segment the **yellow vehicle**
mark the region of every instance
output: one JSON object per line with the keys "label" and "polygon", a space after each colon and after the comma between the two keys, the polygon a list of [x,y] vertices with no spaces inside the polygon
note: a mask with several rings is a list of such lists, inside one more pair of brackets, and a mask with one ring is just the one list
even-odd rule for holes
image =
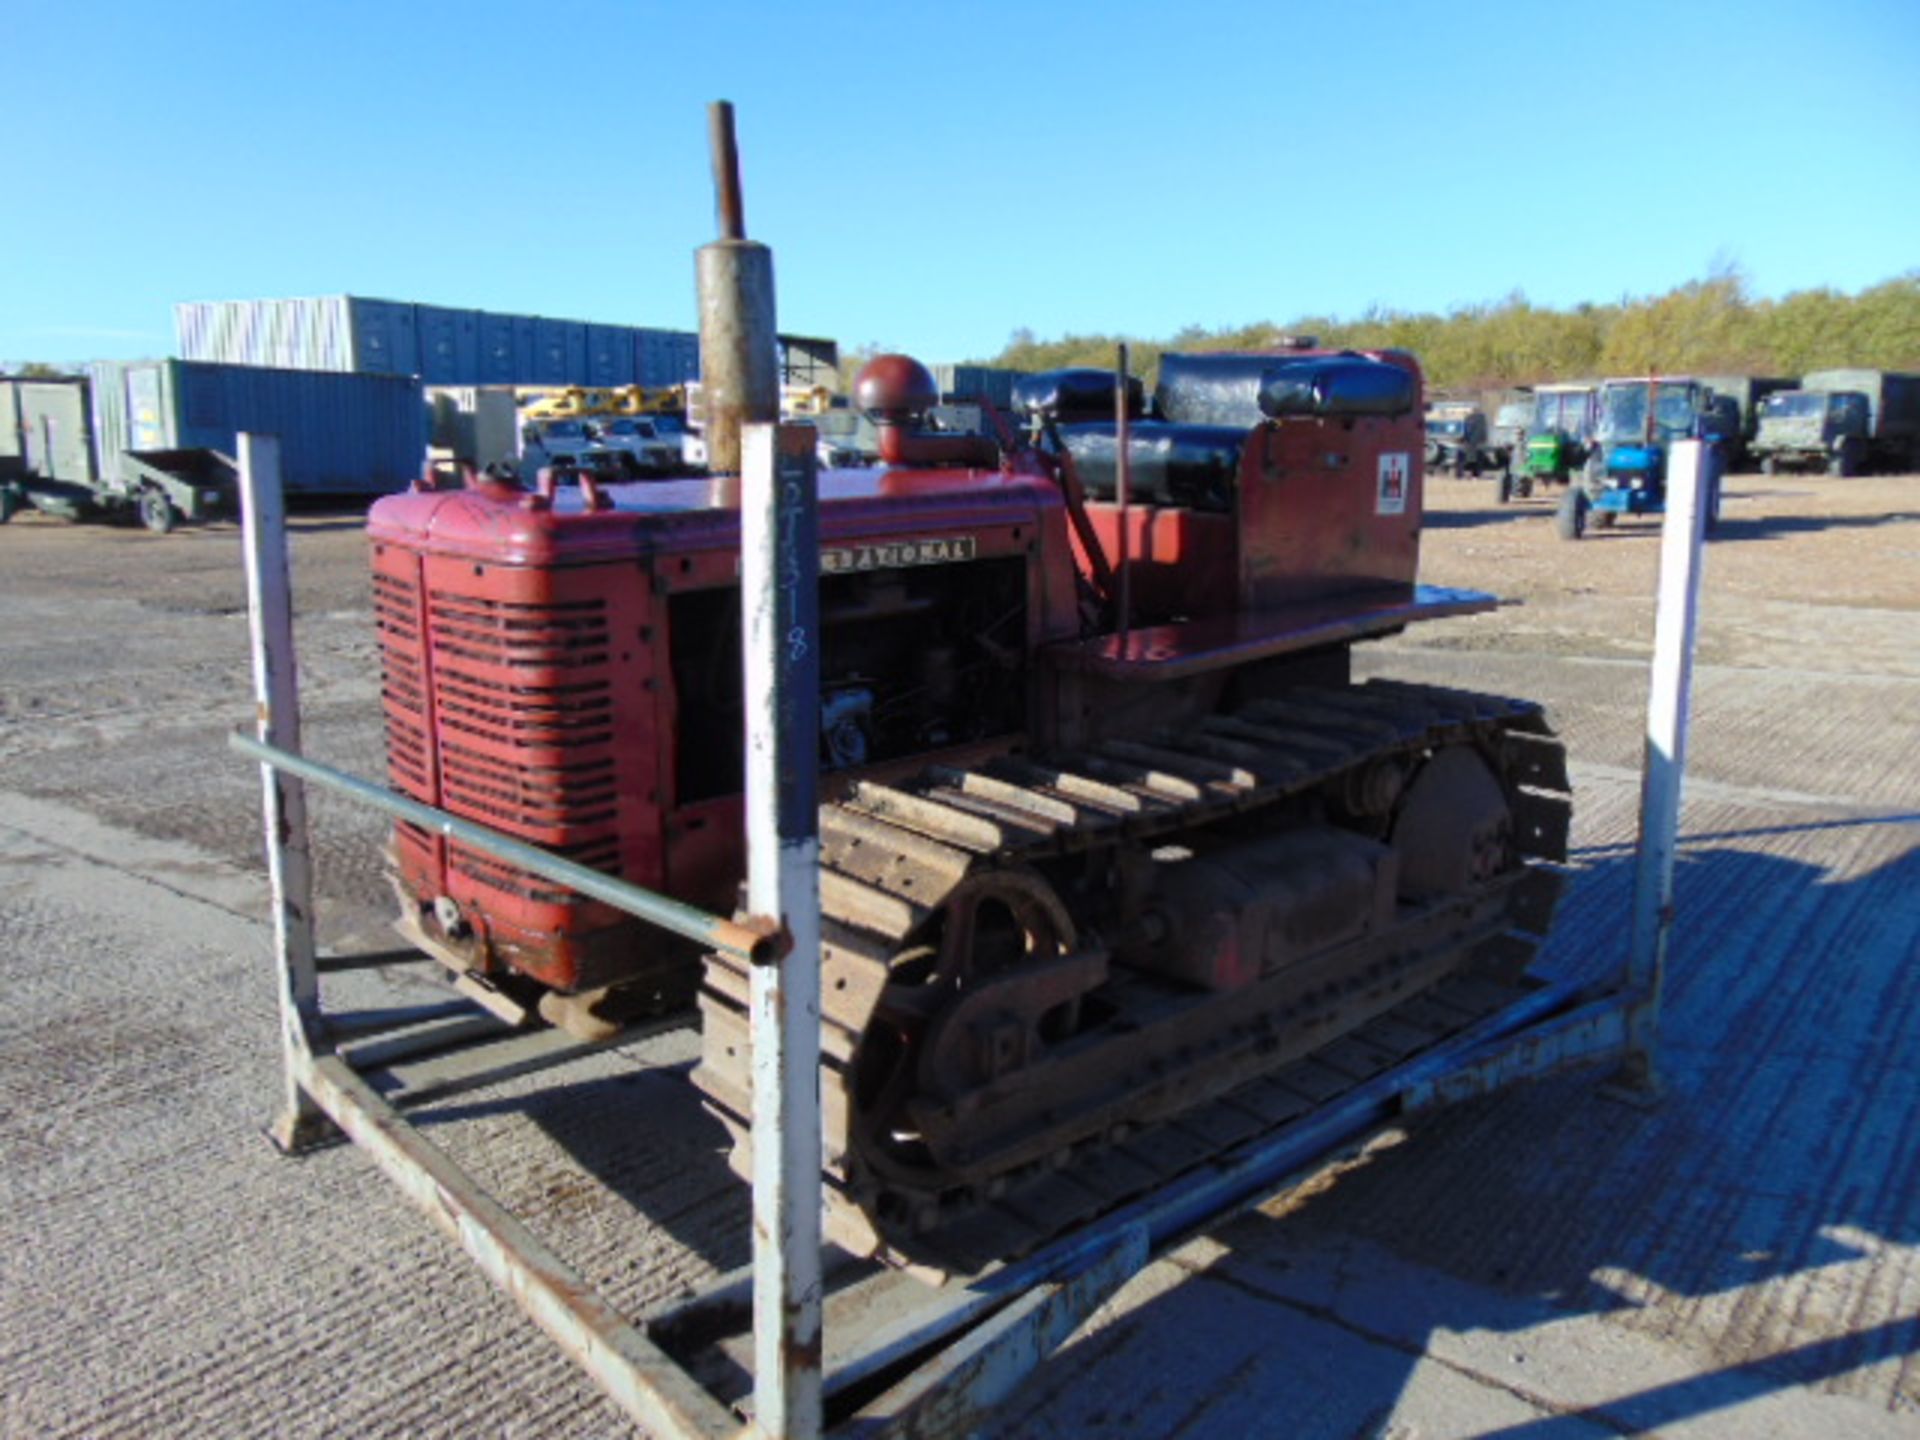
{"label": "yellow vehicle", "polygon": [[615,413],[614,392],[604,388],[577,386],[561,387],[524,387],[516,392],[516,398],[521,404],[524,419],[538,419],[585,416]]}
{"label": "yellow vehicle", "polygon": [[612,413],[623,415],[647,415],[684,412],[687,407],[686,390],[681,385],[649,388],[635,384],[626,386],[612,392]]}
{"label": "yellow vehicle", "polygon": [[833,396],[831,389],[823,385],[806,385],[788,384],[781,387],[781,413],[783,418],[824,414],[830,407]]}

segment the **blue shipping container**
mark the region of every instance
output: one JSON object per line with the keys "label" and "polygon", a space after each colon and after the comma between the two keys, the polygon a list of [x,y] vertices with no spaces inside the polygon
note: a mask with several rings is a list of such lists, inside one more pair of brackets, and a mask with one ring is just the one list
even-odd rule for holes
{"label": "blue shipping container", "polygon": [[587,329],[587,364],[585,382],[591,386],[608,387],[623,386],[635,380],[633,334],[627,326],[589,325]]}
{"label": "blue shipping container", "polygon": [[697,378],[699,341],[696,334],[344,296],[311,299],[193,302],[175,305],[180,355],[186,360],[330,372],[416,376],[433,385],[671,385]]}
{"label": "blue shipping container", "polygon": [[[332,313],[343,310],[348,332],[347,351],[351,363],[326,369],[349,369],[363,373],[410,376],[418,372],[417,308],[411,303],[340,296],[344,304],[336,307],[330,302],[316,302]],[[225,359],[234,357],[207,357]]]}
{"label": "blue shipping container", "polygon": [[513,384],[521,372],[516,360],[515,316],[483,312],[477,312],[478,328],[478,383],[495,384]]}
{"label": "blue shipping container", "polygon": [[646,386],[659,387],[681,384],[699,378],[699,337],[695,333],[645,329],[635,331],[635,366],[639,383]]}
{"label": "blue shipping container", "polygon": [[416,307],[420,377],[428,384],[452,385],[473,383],[480,373],[479,316],[475,311],[421,305]]}
{"label": "blue shipping container", "polygon": [[535,317],[518,315],[511,316],[513,370],[510,383],[520,384],[530,381],[537,371],[538,337],[538,322]]}
{"label": "blue shipping container", "polygon": [[544,384],[562,384],[571,382],[568,366],[568,323],[535,317],[530,322],[534,339],[531,371],[525,378],[525,383]]}
{"label": "blue shipping container", "polygon": [[426,411],[419,382],[411,377],[350,374],[172,360],[155,362],[105,363],[92,368],[95,436],[105,466],[117,475],[120,450],[207,448],[234,456],[241,430],[279,437],[284,491],[290,495],[389,493],[403,489],[422,472],[426,445]]}

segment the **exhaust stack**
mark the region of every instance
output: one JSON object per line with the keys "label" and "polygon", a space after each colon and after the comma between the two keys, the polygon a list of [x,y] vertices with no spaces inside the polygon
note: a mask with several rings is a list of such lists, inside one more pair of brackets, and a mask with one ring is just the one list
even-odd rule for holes
{"label": "exhaust stack", "polygon": [[739,474],[741,470],[741,426],[748,423],[779,420],[779,385],[772,253],[768,247],[746,238],[732,104],[718,100],[710,106],[709,121],[719,238],[695,252],[701,341],[701,378],[709,468],[716,474]]}

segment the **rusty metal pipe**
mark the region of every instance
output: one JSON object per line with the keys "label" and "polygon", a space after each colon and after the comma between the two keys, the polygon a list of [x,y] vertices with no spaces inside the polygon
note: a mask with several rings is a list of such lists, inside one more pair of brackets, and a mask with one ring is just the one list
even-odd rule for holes
{"label": "rusty metal pipe", "polygon": [[741,187],[733,105],[728,101],[714,101],[709,108],[709,134],[716,198],[716,218],[721,240],[742,240],[746,238],[743,195]]}
{"label": "rusty metal pipe", "polygon": [[1118,632],[1124,647],[1130,632],[1131,615],[1130,590],[1130,468],[1129,346],[1122,342],[1118,348],[1115,388],[1116,423],[1116,469],[1119,533],[1115,567],[1117,575],[1116,618]]}
{"label": "rusty metal pipe", "polygon": [[229,735],[230,748],[272,769],[347,796],[384,813],[481,850],[504,861],[567,886],[674,933],[749,963],[762,964],[777,958],[783,943],[772,926],[739,922],[711,915],[700,909],[570,861],[498,831],[413,800],[378,785],[236,732]]}
{"label": "rusty metal pipe", "polygon": [[752,423],[774,423],[779,417],[779,384],[773,263],[770,248],[745,238],[743,205],[731,104],[718,100],[709,111],[720,238],[696,252],[701,344],[701,381],[709,468],[716,474],[738,474],[741,469],[741,426]]}

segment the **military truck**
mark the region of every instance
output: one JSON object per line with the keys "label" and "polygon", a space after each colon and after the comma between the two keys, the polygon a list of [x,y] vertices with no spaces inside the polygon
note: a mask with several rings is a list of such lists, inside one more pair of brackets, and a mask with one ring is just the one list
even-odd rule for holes
{"label": "military truck", "polygon": [[1795,395],[1859,396],[1859,402],[1825,403],[1798,399],[1774,412],[1762,412],[1765,440],[1755,439],[1764,466],[1770,457],[1776,468],[1823,464],[1830,475],[1845,476],[1877,469],[1891,472],[1920,471],[1920,375],[1868,369],[1836,369],[1807,374]]}
{"label": "military truck", "polygon": [[1455,476],[1478,475],[1486,464],[1487,424],[1485,414],[1470,403],[1442,402],[1428,407],[1425,419],[1425,458],[1429,474],[1447,472]]}
{"label": "military truck", "polygon": [[1772,394],[1761,402],[1757,433],[1750,448],[1763,473],[1771,475],[1783,471],[1824,469],[1829,475],[1850,476],[1859,473],[1865,457],[1871,415],[1866,397],[1858,392],[1793,390]]}
{"label": "military truck", "polygon": [[1761,404],[1768,395],[1794,388],[1796,383],[1792,378],[1738,375],[1706,375],[1697,378],[1717,395],[1732,401],[1738,416],[1738,434],[1728,438],[1727,469],[1743,469],[1750,459],[1752,442],[1756,433]]}

